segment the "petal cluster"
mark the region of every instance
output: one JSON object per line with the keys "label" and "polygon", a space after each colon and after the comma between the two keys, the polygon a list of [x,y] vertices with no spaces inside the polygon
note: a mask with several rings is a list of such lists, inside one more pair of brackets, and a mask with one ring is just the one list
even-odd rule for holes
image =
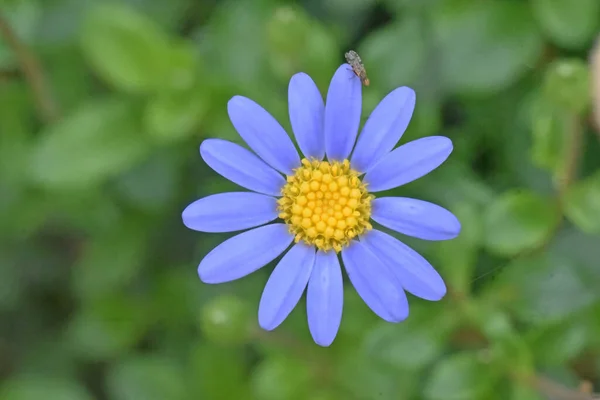
{"label": "petal cluster", "polygon": [[[232,123],[251,151],[231,142],[218,139],[205,139],[200,148],[201,156],[210,167],[225,178],[251,191],[215,194],[193,202],[182,213],[183,222],[190,229],[205,232],[242,232],[218,245],[199,263],[198,272],[202,282],[214,284],[238,279],[259,269],[282,255],[265,286],[259,306],[258,318],[261,328],[272,330],[281,324],[297,304],[305,290],[309,330],[317,344],[328,347],[333,341],[341,323],[343,304],[342,262],[351,283],[372,311],[387,322],[400,322],[408,317],[409,309],[406,292],[430,301],[440,300],[447,293],[444,281],[427,260],[396,238],[365,223],[369,229],[340,242],[345,246],[321,246],[319,241],[302,240],[292,225],[293,208],[289,208],[290,217],[281,221],[281,206],[289,183],[303,166],[338,165],[348,165],[369,191],[370,208],[367,216],[380,225],[405,235],[427,240],[448,240],[457,236],[461,228],[459,221],[450,211],[429,202],[405,197],[376,197],[377,193],[406,184],[427,174],[445,161],[453,150],[451,140],[441,136],[425,137],[394,148],[409,124],[415,105],[415,92],[406,86],[391,91],[372,112],[359,135],[362,101],[362,84],[347,64],[342,64],[334,74],[324,102],[316,85],[308,75],[300,72],[291,78],[288,90],[289,117],[295,138],[302,155],[298,154],[292,141],[280,124],[262,107],[248,98],[236,95],[228,102],[228,112]],[[312,210],[301,210],[296,221],[311,217]],[[336,225],[332,219],[332,237],[341,237]],[[335,191],[327,203],[337,199]]]}

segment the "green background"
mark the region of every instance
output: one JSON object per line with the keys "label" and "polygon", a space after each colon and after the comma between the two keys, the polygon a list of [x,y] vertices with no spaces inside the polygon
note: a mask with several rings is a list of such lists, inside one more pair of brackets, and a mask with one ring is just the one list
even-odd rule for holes
{"label": "green background", "polygon": [[[0,400],[183,400],[188,399],[309,400],[471,400],[583,399],[586,382],[600,384],[600,137],[591,113],[594,76],[600,74],[589,62],[600,26],[599,0],[303,0],[201,1],[187,0],[0,0]],[[205,166],[197,151],[202,140],[212,136],[241,142],[227,117],[226,103],[235,93],[252,98],[269,110],[288,130],[287,83],[294,73],[304,71],[313,77],[323,94],[346,50],[355,48],[363,58],[372,85],[363,89],[363,120],[389,91],[404,84],[417,90],[416,114],[401,142],[438,133],[452,138],[455,148],[448,162],[428,176],[391,192],[435,202],[452,210],[463,222],[461,236],[449,242],[405,241],[430,259],[448,284],[449,294],[436,304],[411,297],[411,317],[395,326],[377,319],[347,284],[342,327],[332,347],[323,349],[313,343],[307,329],[304,299],[279,329],[269,333],[257,328],[258,301],[272,265],[238,282],[208,286],[198,280],[196,267],[204,255],[229,235],[207,235],[185,229],[180,211],[196,198],[237,188]]]}

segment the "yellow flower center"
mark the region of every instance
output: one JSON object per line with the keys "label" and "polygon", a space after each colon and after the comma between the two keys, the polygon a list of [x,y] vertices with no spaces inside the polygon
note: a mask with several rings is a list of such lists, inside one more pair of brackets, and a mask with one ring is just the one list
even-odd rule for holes
{"label": "yellow flower center", "polygon": [[291,233],[294,234],[296,243],[302,240],[308,244],[316,246],[319,250],[326,251],[332,250],[339,252],[355,237],[373,228],[369,221],[371,213],[371,202],[374,197],[367,192],[365,184],[358,178],[359,173],[351,169],[349,161],[345,160],[341,162],[313,161],[302,159],[302,166],[296,169],[294,175],[287,176],[287,182],[282,189],[282,198],[278,200],[280,212],[279,216],[288,224]]}

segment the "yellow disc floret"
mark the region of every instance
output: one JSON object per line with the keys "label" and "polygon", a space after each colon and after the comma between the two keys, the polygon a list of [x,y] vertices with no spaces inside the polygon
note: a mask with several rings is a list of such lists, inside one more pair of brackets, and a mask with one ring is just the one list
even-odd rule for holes
{"label": "yellow disc floret", "polygon": [[302,166],[295,170],[295,175],[287,176],[287,182],[282,189],[282,197],[279,201],[280,216],[288,225],[291,233],[294,234],[296,243],[301,240],[323,251],[333,250],[339,252],[354,238],[366,231],[372,229],[369,219],[371,214],[371,202],[374,197],[367,192],[365,184],[360,180],[357,172],[351,169],[349,161],[345,160],[341,162],[313,161],[302,159]]}

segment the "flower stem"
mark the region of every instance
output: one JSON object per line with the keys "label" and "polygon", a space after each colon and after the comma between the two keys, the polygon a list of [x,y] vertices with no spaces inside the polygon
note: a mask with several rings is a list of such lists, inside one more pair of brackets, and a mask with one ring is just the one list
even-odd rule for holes
{"label": "flower stem", "polygon": [[45,80],[43,71],[39,62],[36,57],[25,44],[21,41],[4,16],[0,13],[0,37],[4,38],[7,45],[14,53],[18,60],[19,66],[32,92],[41,119],[47,123],[51,122],[58,117],[58,107],[51,94]]}
{"label": "flower stem", "polygon": [[597,394],[590,394],[572,389],[571,389],[540,375],[535,375],[528,383],[535,389],[551,398],[558,400],[589,400],[600,399]]}

